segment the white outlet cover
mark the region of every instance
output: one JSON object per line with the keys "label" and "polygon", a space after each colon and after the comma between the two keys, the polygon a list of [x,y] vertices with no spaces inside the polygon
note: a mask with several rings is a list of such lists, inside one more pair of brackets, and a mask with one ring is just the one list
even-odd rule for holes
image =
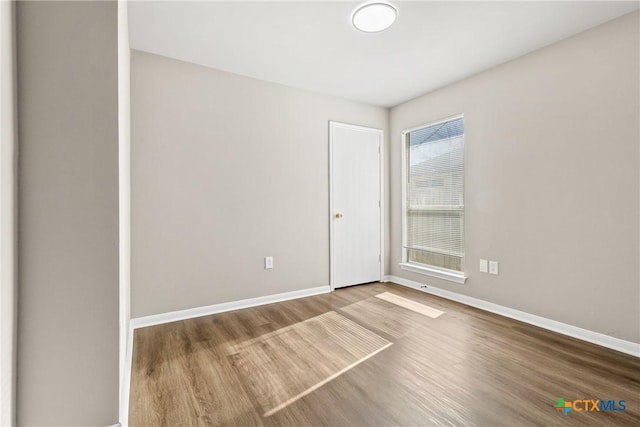
{"label": "white outlet cover", "polygon": [[489,273],[491,274],[498,275],[498,262],[496,261],[489,261]]}
{"label": "white outlet cover", "polygon": [[488,260],[482,259],[480,259],[480,263],[479,266],[480,272],[487,273],[488,271]]}
{"label": "white outlet cover", "polygon": [[267,257],[265,257],[265,269],[273,269],[273,257],[271,256]]}

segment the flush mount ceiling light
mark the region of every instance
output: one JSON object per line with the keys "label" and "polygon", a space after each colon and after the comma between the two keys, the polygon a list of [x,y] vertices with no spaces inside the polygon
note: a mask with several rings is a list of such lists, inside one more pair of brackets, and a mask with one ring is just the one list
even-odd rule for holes
{"label": "flush mount ceiling light", "polygon": [[390,27],[396,19],[397,15],[397,9],[391,4],[384,2],[370,2],[359,6],[354,11],[351,18],[353,26],[362,32],[377,32],[382,31]]}

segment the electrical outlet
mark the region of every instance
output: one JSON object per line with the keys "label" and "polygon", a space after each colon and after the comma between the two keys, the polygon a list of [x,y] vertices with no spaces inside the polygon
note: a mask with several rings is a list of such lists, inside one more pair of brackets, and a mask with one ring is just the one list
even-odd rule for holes
{"label": "electrical outlet", "polygon": [[265,257],[264,262],[265,260],[265,269],[273,269],[273,265],[274,265],[272,256],[267,256],[269,257]]}
{"label": "electrical outlet", "polygon": [[480,263],[479,266],[480,272],[487,273],[488,271],[488,261],[484,259],[480,259]]}
{"label": "electrical outlet", "polygon": [[489,261],[489,273],[491,274],[498,275],[498,262],[496,261]]}

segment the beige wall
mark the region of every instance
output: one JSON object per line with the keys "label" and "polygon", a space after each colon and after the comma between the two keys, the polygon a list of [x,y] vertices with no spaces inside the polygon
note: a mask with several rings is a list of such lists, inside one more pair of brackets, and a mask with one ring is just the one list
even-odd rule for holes
{"label": "beige wall", "polygon": [[116,2],[19,2],[17,9],[18,105],[19,129],[19,287],[17,415],[19,425],[112,425],[118,421],[118,236],[117,17]]}
{"label": "beige wall", "polygon": [[[131,57],[132,191],[132,318],[320,286],[329,285],[328,170],[328,121],[333,120],[387,129],[388,110],[368,106],[231,74],[134,50]],[[274,270],[263,270],[263,257],[274,256]]]}
{"label": "beige wall", "polygon": [[[455,84],[393,108],[390,113],[391,139],[391,274],[460,293],[626,340],[640,342],[639,247],[639,49],[638,12],[623,17]],[[465,113],[466,211],[466,253],[468,282],[461,285],[401,270],[398,264],[401,260],[401,131],[457,113]],[[479,258],[500,261],[500,276],[478,272]]]}

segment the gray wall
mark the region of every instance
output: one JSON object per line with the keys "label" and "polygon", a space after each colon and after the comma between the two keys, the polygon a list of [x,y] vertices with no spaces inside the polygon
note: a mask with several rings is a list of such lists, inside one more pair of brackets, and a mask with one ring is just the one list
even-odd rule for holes
{"label": "gray wall", "polygon": [[19,425],[112,425],[118,421],[118,286],[117,43],[117,6],[115,2],[19,2],[17,10],[18,103],[20,156],[19,163],[19,285],[17,416]]}
{"label": "gray wall", "polygon": [[[368,106],[231,74],[134,50],[131,57],[132,189],[132,318],[320,286],[329,285],[328,170],[328,121],[333,120],[387,129],[388,110]],[[274,255],[274,270],[263,270],[263,257]]]}
{"label": "gray wall", "polygon": [[[638,12],[623,17],[450,86],[391,109],[391,274],[631,341],[640,342],[639,293],[639,92],[640,88]],[[466,211],[466,253],[468,282],[461,285],[401,270],[401,146],[400,135],[403,130],[455,114],[465,113]],[[500,261],[500,276],[478,272],[479,258]]]}

